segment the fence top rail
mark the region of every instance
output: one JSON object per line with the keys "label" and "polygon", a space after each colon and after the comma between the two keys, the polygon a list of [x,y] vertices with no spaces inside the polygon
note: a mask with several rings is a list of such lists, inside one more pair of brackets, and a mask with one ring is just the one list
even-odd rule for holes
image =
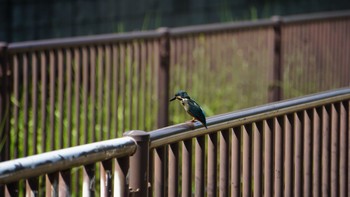
{"label": "fence top rail", "polygon": [[125,42],[137,39],[146,40],[158,38],[167,33],[172,36],[179,36],[191,34],[206,33],[235,30],[270,27],[280,23],[288,24],[289,23],[295,23],[330,19],[345,18],[350,17],[350,13],[349,9],[344,11],[338,11],[307,14],[288,16],[275,16],[269,19],[261,19],[253,21],[245,21],[222,23],[209,24],[170,28],[159,28],[158,30],[140,31],[111,34],[106,34],[90,36],[86,36],[52,39],[35,41],[31,41],[12,43],[8,44],[8,49],[9,53],[24,52],[57,48],[62,48],[91,45],[96,45],[115,42]]}
{"label": "fence top rail", "polygon": [[303,14],[287,16],[282,18],[282,22],[286,24],[293,23],[307,22],[321,20],[329,20],[343,18],[349,18],[350,16],[350,10],[343,10],[345,11],[340,11],[324,12],[308,14]]}
{"label": "fence top rail", "polygon": [[49,152],[26,157],[7,161],[0,163],[0,184],[4,184],[32,177],[36,177],[42,175],[64,170],[79,166],[90,164],[100,161],[102,161],[113,158],[118,158],[126,156],[131,156],[136,150],[136,142],[130,137],[124,137],[115,139],[92,143],[58,150]]}
{"label": "fence top rail", "polygon": [[222,31],[237,30],[253,28],[260,28],[267,27],[271,26],[275,24],[275,21],[270,19],[258,19],[260,20],[250,21],[229,22],[225,23],[219,23],[200,25],[187,26],[183,27],[178,27],[170,29],[170,35],[177,36],[200,33],[208,33]]}
{"label": "fence top rail", "polygon": [[149,147],[154,148],[199,136],[231,128],[238,127],[245,124],[253,122],[272,118],[291,113],[297,112],[301,110],[310,109],[319,106],[337,102],[344,100],[350,99],[350,88],[345,88],[316,94],[312,95],[289,100],[272,103],[260,106],[225,114],[214,116],[207,119],[208,130],[206,129],[199,123],[185,123],[163,128],[155,130],[150,132],[150,139],[151,143]]}
{"label": "fence top rail", "polygon": [[344,11],[325,12],[319,13],[305,14],[286,16],[274,16],[269,19],[261,19],[253,21],[241,21],[237,22],[217,23],[213,24],[197,25],[185,27],[178,27],[170,29],[170,34],[176,36],[191,34],[200,33],[206,33],[222,31],[235,30],[239,30],[253,28],[259,28],[270,27],[279,23],[287,24],[292,23],[305,22],[318,20],[333,19],[350,17],[350,10]]}
{"label": "fence top rail", "polygon": [[56,48],[65,48],[81,46],[90,45],[96,45],[108,43],[119,42],[125,42],[137,39],[144,39],[146,40],[158,38],[164,33],[158,30],[153,30],[151,31],[142,31],[111,34],[105,34],[89,36],[84,36],[64,38],[51,39],[34,41],[30,41],[11,43],[8,45],[8,49],[9,53],[21,52],[25,51],[25,52],[37,50],[42,50]]}

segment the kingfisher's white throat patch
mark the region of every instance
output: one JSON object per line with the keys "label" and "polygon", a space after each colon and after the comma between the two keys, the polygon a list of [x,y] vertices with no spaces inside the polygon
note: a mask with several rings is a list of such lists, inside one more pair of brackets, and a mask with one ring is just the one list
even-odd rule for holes
{"label": "kingfisher's white throat patch", "polygon": [[188,99],[187,98],[183,98],[181,101],[181,103],[187,112],[189,110]]}

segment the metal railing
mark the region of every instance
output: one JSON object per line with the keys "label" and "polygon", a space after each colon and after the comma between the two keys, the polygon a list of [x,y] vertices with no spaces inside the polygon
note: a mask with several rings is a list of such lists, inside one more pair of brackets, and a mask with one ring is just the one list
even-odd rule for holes
{"label": "metal railing", "polygon": [[[74,180],[78,183],[83,180],[81,189],[76,188],[75,194],[85,196],[95,196],[96,175],[100,177],[100,196],[112,196],[114,191],[114,196],[126,196],[129,190],[126,179],[129,166],[129,158],[135,151],[137,146],[135,141],[129,137],[124,137],[111,140],[103,141],[54,151],[3,162],[0,163],[0,185],[5,185],[5,195],[10,196],[18,196],[22,188],[19,188],[19,181],[25,179],[26,196],[38,196],[46,193],[46,196],[68,196],[72,194],[72,178],[73,170],[83,166],[83,179],[78,178]],[[95,173],[96,169],[95,164],[100,164],[100,173]],[[44,176],[45,179],[40,183],[40,176]]]}
{"label": "metal railing", "polygon": [[[318,196],[322,194],[330,196],[347,196],[349,192],[348,181],[350,177],[348,150],[350,146],[349,119],[350,88],[332,91],[266,105],[207,118],[208,130],[199,123],[186,123],[160,129],[146,133],[139,131],[132,136],[142,135],[144,147],[136,152],[144,157],[131,156],[130,163],[144,163],[138,171],[146,173],[149,167],[149,179],[151,187],[148,196],[212,196]],[[143,173],[130,177],[130,186],[137,196],[147,196],[147,179],[142,182],[136,182],[144,177]],[[145,160],[149,155],[149,163]]]}
{"label": "metal railing", "polygon": [[[348,186],[350,175],[348,150],[350,146],[349,120],[350,116],[350,89],[346,88],[317,94],[270,104],[207,118],[208,130],[199,123],[188,122],[148,132],[134,130],[125,133],[123,138],[70,148],[0,163],[0,184],[7,184],[7,191],[17,192],[9,182],[26,179],[27,192],[38,192],[38,175],[48,174],[46,193],[54,192],[66,194],[71,191],[70,171],[72,167],[84,165],[83,191],[92,195],[95,192],[110,196],[114,191],[114,196],[124,195],[141,196],[213,196],[317,196],[323,194],[330,196],[347,196],[350,191]],[[100,179],[100,189],[92,190],[96,176],[93,163],[102,161]],[[111,166],[111,159],[115,159],[116,168]],[[121,188],[124,193],[119,193]]]}
{"label": "metal railing", "polygon": [[16,43],[3,43],[0,47],[0,129],[1,161],[117,137],[127,130],[139,129],[147,131],[185,121],[186,117],[176,105],[168,106],[168,96],[181,89],[186,89],[195,99],[199,97],[205,111],[210,114],[219,114],[278,100],[341,87],[346,87],[350,84],[349,69],[350,40],[348,34],[350,23],[350,11],[337,12],[267,19],[254,21],[207,25],[178,28],[161,29],[156,31],[138,32]]}

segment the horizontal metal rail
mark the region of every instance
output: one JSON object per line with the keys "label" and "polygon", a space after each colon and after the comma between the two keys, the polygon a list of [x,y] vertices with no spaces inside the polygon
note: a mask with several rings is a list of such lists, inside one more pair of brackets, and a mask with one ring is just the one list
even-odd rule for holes
{"label": "horizontal metal rail", "polygon": [[190,122],[163,128],[150,132],[150,148],[154,148],[165,145],[199,136],[216,132],[220,130],[234,127],[239,125],[243,125],[249,122],[252,122],[277,116],[311,108],[329,103],[333,103],[341,100],[350,99],[350,88],[346,88],[333,91],[330,91],[299,98],[278,102],[268,104],[243,110],[207,118],[208,129],[206,129],[199,123],[194,123]]}
{"label": "horizontal metal rail", "polygon": [[114,139],[78,146],[59,150],[21,158],[0,163],[0,184],[4,184],[19,180],[38,176],[79,166],[90,164],[97,162],[119,157],[130,156],[136,151],[136,143],[132,137],[124,137],[122,138]]}
{"label": "horizontal metal rail", "polygon": [[93,44],[94,45],[109,43],[114,42],[124,42],[133,40],[138,39],[143,39],[147,40],[149,39],[162,37],[163,33],[160,28],[160,31],[155,30],[149,31],[144,31],[132,32],[113,34],[108,34],[89,36],[83,36],[67,38],[51,39],[36,41],[31,41],[11,43],[8,45],[8,49],[9,53],[12,53],[24,51],[27,52],[32,50],[33,51],[56,48],[72,47],[89,45]]}
{"label": "horizontal metal rail", "polygon": [[218,32],[219,31],[240,30],[250,28],[258,28],[267,27],[271,26],[275,24],[275,21],[270,19],[260,19],[262,20],[250,21],[234,22],[210,24],[202,25],[197,25],[185,27],[179,27],[170,29],[170,34],[176,36],[191,34],[202,33]]}
{"label": "horizontal metal rail", "polygon": [[283,17],[283,19],[282,19],[284,23],[294,23],[311,21],[322,20],[329,20],[341,18],[346,18],[350,17],[350,13],[349,9],[344,11],[327,12],[308,14],[304,14],[289,16]]}

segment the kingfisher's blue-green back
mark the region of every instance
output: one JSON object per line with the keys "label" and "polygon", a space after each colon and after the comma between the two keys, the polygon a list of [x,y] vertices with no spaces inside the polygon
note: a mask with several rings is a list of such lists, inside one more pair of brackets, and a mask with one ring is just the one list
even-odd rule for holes
{"label": "kingfisher's blue-green back", "polygon": [[192,99],[188,99],[188,105],[187,110],[185,107],[185,109],[190,115],[198,120],[207,128],[206,121],[205,113],[204,112],[200,106],[193,100]]}

